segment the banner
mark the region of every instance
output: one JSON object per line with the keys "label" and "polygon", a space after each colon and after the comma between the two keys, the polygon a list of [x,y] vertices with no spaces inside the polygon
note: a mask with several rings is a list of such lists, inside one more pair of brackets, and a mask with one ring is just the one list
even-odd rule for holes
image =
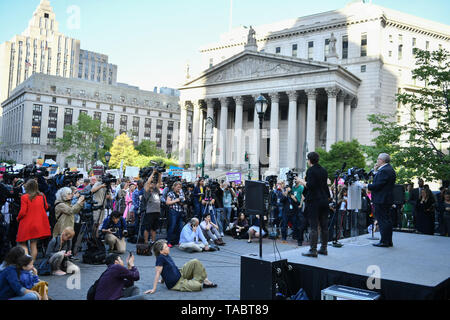
{"label": "banner", "polygon": [[104,172],[104,167],[102,166],[94,166],[93,168],[93,172],[94,176],[102,176]]}
{"label": "banner", "polygon": [[111,170],[107,170],[106,173],[108,173],[117,178],[120,178],[120,174],[119,169],[109,169]]}
{"label": "banner", "polygon": [[167,170],[168,177],[169,176],[173,176],[182,177],[184,172],[184,170],[183,168],[171,167]]}
{"label": "banner", "polygon": [[126,167],[125,173],[125,177],[136,178],[139,176],[139,171],[140,171],[139,167]]}
{"label": "banner", "polygon": [[228,183],[235,182],[236,184],[240,184],[242,181],[242,177],[240,172],[236,173],[227,173],[226,176],[226,180]]}

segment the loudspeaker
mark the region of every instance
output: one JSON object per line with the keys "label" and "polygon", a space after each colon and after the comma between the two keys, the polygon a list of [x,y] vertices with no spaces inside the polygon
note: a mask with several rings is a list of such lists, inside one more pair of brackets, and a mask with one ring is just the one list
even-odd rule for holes
{"label": "loudspeaker", "polygon": [[299,288],[293,288],[293,284],[297,281],[292,281],[295,278],[293,266],[289,265],[286,259],[272,262],[254,258],[243,256],[241,258],[241,275],[240,300],[277,300],[283,298],[289,297],[297,292]]}
{"label": "loudspeaker", "polygon": [[269,187],[266,182],[258,181],[245,181],[245,206],[246,214],[248,215],[267,214],[268,205],[269,197]]}
{"label": "loudspeaker", "polygon": [[393,200],[395,205],[401,205],[405,203],[405,193],[404,186],[402,185],[395,185],[394,188],[393,192],[393,196],[394,200]]}

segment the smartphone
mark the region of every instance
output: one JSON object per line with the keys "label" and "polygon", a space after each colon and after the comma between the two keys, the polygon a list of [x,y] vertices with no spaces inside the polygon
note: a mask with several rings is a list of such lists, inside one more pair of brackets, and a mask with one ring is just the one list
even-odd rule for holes
{"label": "smartphone", "polygon": [[132,257],[133,255],[132,251],[129,251],[129,256]]}

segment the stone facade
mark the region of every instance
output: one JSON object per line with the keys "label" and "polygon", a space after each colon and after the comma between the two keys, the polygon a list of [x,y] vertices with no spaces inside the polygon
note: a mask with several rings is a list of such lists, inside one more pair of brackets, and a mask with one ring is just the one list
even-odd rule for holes
{"label": "stone facade", "polygon": [[[228,152],[226,162],[229,168],[243,167],[241,160],[245,152],[252,154],[251,162],[255,167],[258,163],[255,147],[258,143],[257,115],[253,120],[247,114],[253,112],[254,95],[264,94],[271,105],[263,127],[269,130],[269,134],[263,131],[262,151],[261,160],[267,155],[268,174],[277,173],[279,168],[287,167],[300,169],[304,168],[305,147],[310,151],[318,147],[329,149],[334,142],[356,138],[361,144],[371,144],[373,138],[372,127],[366,115],[377,113],[394,113],[397,109],[396,94],[401,90],[415,90],[424,85],[413,80],[410,73],[415,67],[415,60],[412,52],[414,48],[436,50],[441,47],[450,50],[450,26],[430,21],[361,1],[353,1],[342,9],[251,28],[239,28],[222,35],[220,42],[201,47],[202,61],[205,71],[181,88],[181,103],[205,108],[206,99],[212,99],[216,118],[214,132],[223,132],[221,117],[225,115],[222,101],[225,97],[232,100],[243,98],[243,124],[240,128],[241,106],[236,102],[228,104],[228,135],[223,134]],[[211,167],[221,168],[215,159],[221,155],[223,143],[216,144],[217,137],[213,137]],[[235,143],[235,130],[244,130],[241,142]],[[249,38],[256,38],[256,45],[248,46]],[[191,152],[198,152],[198,144],[195,140]],[[253,130],[253,134],[246,135],[247,130]],[[242,148],[238,151],[233,149],[236,145]],[[180,149],[185,148],[180,140]]]}
{"label": "stone facade", "polygon": [[[34,74],[14,90],[9,98],[2,104],[3,114],[3,138],[0,150],[0,157],[4,159],[12,159],[19,163],[28,164],[40,157],[54,159],[60,166],[65,166],[66,162],[65,155],[58,154],[54,145],[56,138],[62,138],[65,126],[76,123],[81,112],[85,112],[92,117],[99,119],[114,129],[117,136],[123,132],[134,132],[130,136],[137,144],[146,139],[154,141],[167,153],[175,153],[178,149],[178,140],[180,124],[179,98],[131,88],[103,84],[76,79],[71,79],[41,74]],[[192,122],[191,116],[187,115],[187,121]],[[70,163],[72,167],[78,163]],[[186,137],[190,141],[190,134]]]}

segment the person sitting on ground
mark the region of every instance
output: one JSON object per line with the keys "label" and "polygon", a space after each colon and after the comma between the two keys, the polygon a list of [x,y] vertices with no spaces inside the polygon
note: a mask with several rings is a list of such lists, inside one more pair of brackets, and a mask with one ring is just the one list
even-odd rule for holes
{"label": "person sitting on ground", "polygon": [[266,234],[265,230],[264,229],[264,220],[267,220],[267,216],[264,216],[263,225],[263,229],[260,233],[260,220],[259,215],[255,215],[256,219],[253,219],[252,224],[252,225],[249,229],[248,234],[249,236],[248,243],[251,243],[252,241],[252,237],[254,236],[257,238],[261,237],[260,236],[264,237]]}
{"label": "person sitting on ground", "polygon": [[234,221],[233,226],[231,230],[231,233],[234,239],[244,239],[248,238],[248,231],[249,227],[247,218],[243,212],[241,212],[238,218]]}
{"label": "person sitting on ground", "polygon": [[57,221],[53,229],[53,237],[57,237],[67,227],[74,228],[75,222],[75,215],[79,213],[83,207],[84,200],[84,196],[79,197],[76,204],[72,206],[71,202],[73,197],[72,189],[68,187],[64,187],[59,190],[56,195],[55,210],[55,217]]}
{"label": "person sitting on ground", "polygon": [[210,213],[206,213],[204,217],[204,219],[200,224],[201,229],[205,237],[209,240],[213,240],[216,245],[221,245],[219,246],[225,245],[225,243],[222,238],[218,230],[219,229],[218,225],[214,224],[211,220],[211,215]]}
{"label": "person sitting on ground", "polygon": [[183,228],[180,237],[179,249],[190,252],[200,252],[204,250],[207,251],[210,249],[208,243],[199,227],[199,220],[194,217]]}
{"label": "person sitting on ground", "polygon": [[10,250],[5,257],[3,262],[0,266],[0,272],[7,268],[8,266],[12,265],[16,265],[17,263],[18,258],[26,254],[26,253],[22,246],[18,245],[17,245]]}
{"label": "person sitting on ground", "polygon": [[139,295],[140,289],[134,285],[134,281],[139,281],[140,277],[138,269],[134,265],[134,255],[129,255],[127,259],[127,267],[124,266],[124,263],[119,254],[111,253],[106,258],[107,269],[100,277],[97,286],[95,296],[95,300],[145,300],[144,295]]}
{"label": "person sitting on ground", "polygon": [[205,268],[199,260],[195,259],[188,262],[179,270],[170,256],[170,249],[167,245],[167,241],[161,239],[156,242],[153,247],[154,254],[156,258],[156,271],[152,290],[145,291],[145,294],[152,294],[156,292],[158,282],[161,276],[167,287],[170,290],[185,292],[193,292],[200,291],[204,288],[213,288],[218,286],[206,278],[207,274]]}
{"label": "person sitting on ground", "polygon": [[25,251],[21,246],[17,246],[12,248],[5,258],[4,264],[2,266],[0,273],[0,300],[40,300],[41,296],[37,292],[30,290],[26,288],[20,283],[19,278],[17,271],[18,260],[27,253]]}
{"label": "person sitting on ground", "polygon": [[109,253],[116,253],[121,254],[125,253],[126,247],[126,243],[124,235],[124,231],[127,230],[126,222],[121,213],[117,211],[113,211],[111,216],[105,219],[102,226],[101,230],[104,235],[105,233],[105,241],[109,246]]}
{"label": "person sitting on ground", "polygon": [[18,259],[17,264],[17,274],[21,276],[19,276],[20,282],[25,289],[31,290],[37,292],[41,296],[41,300],[48,300],[48,283],[39,279],[37,271],[33,264],[33,260],[31,256],[27,255],[23,255]]}
{"label": "person sitting on ground", "polygon": [[77,266],[68,260],[72,255],[72,240],[75,234],[73,228],[68,227],[63,230],[61,234],[55,237],[49,242],[45,256],[46,259],[49,259],[49,263],[51,266],[52,274],[54,275],[61,276],[66,275],[66,272],[75,272],[79,270]]}

